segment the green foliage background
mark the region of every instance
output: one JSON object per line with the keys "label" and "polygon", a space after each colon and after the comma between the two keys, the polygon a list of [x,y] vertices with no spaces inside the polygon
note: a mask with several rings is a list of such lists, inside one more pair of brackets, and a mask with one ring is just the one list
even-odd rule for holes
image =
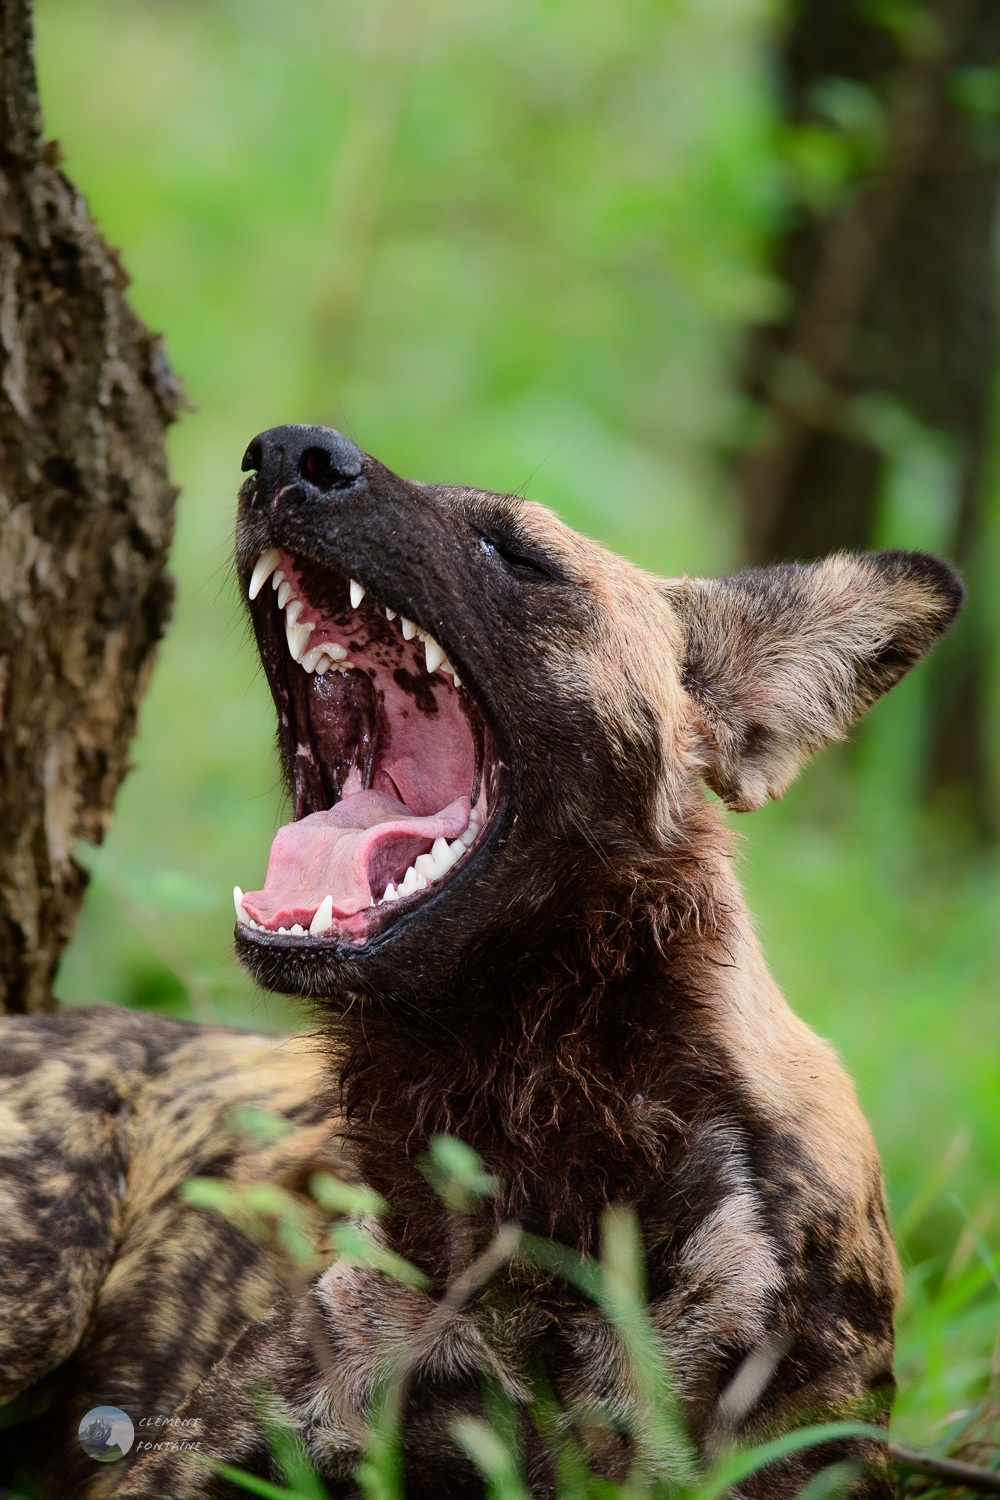
{"label": "green foliage background", "polygon": [[[93,999],[272,1028],[296,1023],[292,1007],[252,992],[230,958],[232,884],[256,885],[282,811],[272,747],[272,715],[228,570],[239,457],[255,431],[285,421],[331,422],[403,474],[525,492],[645,566],[666,573],[726,570],[740,560],[735,505],[719,455],[745,422],[733,379],[742,328],[777,305],[766,249],[810,166],[812,145],[777,127],[771,71],[776,14],[769,0],[258,0],[37,0],[38,61],[48,132],[62,140],[68,170],[132,274],[134,303],[167,344],[196,409],[172,433],[173,462],[183,488],[174,558],[179,596],[107,847],[91,856],[94,884],[57,988],[67,1004]],[[920,671],[872,714],[855,747],[825,754],[782,804],[740,821],[744,876],[771,963],[792,1004],[841,1050],[874,1127],[913,1276],[902,1326],[900,1430],[918,1435],[985,1392],[998,1304],[985,1242],[997,1243],[1000,1152],[1000,892],[995,859],[972,845],[954,806],[916,812],[926,721]],[[882,531],[896,545],[928,545],[947,499],[932,444],[898,437]],[[995,617],[1000,500],[992,494],[989,554],[978,561]]]}

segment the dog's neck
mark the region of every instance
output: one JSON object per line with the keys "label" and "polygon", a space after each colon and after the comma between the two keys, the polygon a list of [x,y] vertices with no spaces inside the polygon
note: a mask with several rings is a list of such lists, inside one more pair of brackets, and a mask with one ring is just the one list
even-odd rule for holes
{"label": "dog's neck", "polygon": [[695,1018],[705,988],[705,951],[725,944],[711,866],[722,856],[717,841],[709,864],[704,849],[671,855],[668,869],[651,865],[579,911],[540,924],[537,944],[490,950],[487,961],[464,971],[460,993],[445,996],[432,1012],[404,1003],[355,1005],[336,1019],[335,1038],[346,1143],[359,1177],[386,1197],[393,1209],[387,1225],[396,1249],[426,1265],[439,1265],[448,1253],[441,1241],[443,1218],[419,1167],[435,1134],[457,1136],[480,1154],[486,1169],[504,1182],[493,1207],[496,1217],[588,1250],[594,1249],[601,1212],[610,1202],[640,1200],[662,1169],[677,1128],[663,1099],[665,1075],[696,1064]]}

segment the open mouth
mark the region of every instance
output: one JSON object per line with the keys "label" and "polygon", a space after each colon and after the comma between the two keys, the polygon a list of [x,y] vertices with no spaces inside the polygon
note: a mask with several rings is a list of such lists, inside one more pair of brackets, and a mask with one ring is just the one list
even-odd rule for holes
{"label": "open mouth", "polygon": [[294,802],[294,819],[277,831],[261,891],[234,891],[237,921],[245,928],[299,940],[359,942],[416,902],[427,900],[471,855],[499,801],[501,768],[485,718],[436,639],[402,613],[374,599],[361,584],[311,560],[272,547],[256,560],[248,592],[260,653],[278,710],[280,746]]}

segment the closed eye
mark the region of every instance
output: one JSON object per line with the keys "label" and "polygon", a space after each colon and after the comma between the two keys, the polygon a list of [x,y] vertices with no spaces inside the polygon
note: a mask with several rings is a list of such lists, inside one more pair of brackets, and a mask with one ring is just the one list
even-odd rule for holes
{"label": "closed eye", "polygon": [[513,570],[523,576],[551,579],[556,576],[553,570],[538,558],[515,548],[490,536],[480,535],[480,545],[481,551],[500,558]]}

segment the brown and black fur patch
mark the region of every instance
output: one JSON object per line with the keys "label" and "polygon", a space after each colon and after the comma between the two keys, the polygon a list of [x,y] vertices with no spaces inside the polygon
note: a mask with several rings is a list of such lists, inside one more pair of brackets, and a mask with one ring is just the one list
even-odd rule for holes
{"label": "brown and black fur patch", "polygon": [[[945,563],[900,551],[754,571],[723,580],[656,580],[572,532],[547,511],[504,495],[403,481],[328,429],[279,428],[254,441],[238,519],[237,564],[244,586],[259,554],[274,546],[355,580],[440,640],[497,744],[499,797],[478,851],[421,901],[385,907],[362,943],[237,928],[237,953],[264,985],[310,998],[322,1038],[322,1104],[311,1106],[318,1064],[295,1043],[282,1075],[271,1042],[154,1023],[143,1051],[141,1017],[110,1027],[104,1049],[71,1038],[75,1017],[43,1024],[29,1068],[12,1076],[11,1193],[20,1193],[15,1136],[46,1143],[10,1219],[25,1242],[44,1221],[56,1241],[18,1280],[8,1327],[52,1299],[21,1354],[0,1344],[12,1381],[123,1406],[179,1402],[178,1415],[198,1424],[203,1455],[146,1454],[116,1491],[125,1500],[238,1494],[202,1461],[205,1453],[278,1480],[259,1411],[262,1390],[288,1416],[334,1495],[351,1495],[370,1402],[394,1352],[409,1359],[404,1449],[408,1495],[480,1495],[483,1487],[448,1434],[453,1416],[480,1410],[484,1378],[524,1411],[540,1374],[558,1396],[599,1472],[618,1479],[628,1470],[632,1386],[614,1333],[596,1308],[557,1277],[514,1255],[442,1321],[441,1298],[506,1223],[593,1254],[608,1206],[631,1204],[641,1225],[651,1314],[698,1446],[704,1455],[821,1415],[885,1421],[892,1390],[892,1317],[899,1284],[874,1144],[834,1053],[790,1012],[769,975],[732,869],[728,834],[703,780],[737,811],[780,795],[806,756],[838,736],[927,649],[955,615],[962,587]],[[389,1210],[372,1232],[426,1275],[419,1290],[366,1266],[336,1260],[303,1290],[279,1289],[252,1249],[177,1200],[183,1175],[240,1171],[218,1129],[221,1105],[261,1076],[260,1095],[320,1136],[332,1131],[344,1174],[379,1191]],[[420,1168],[433,1136],[463,1138],[502,1184],[494,1200],[460,1221],[437,1198]],[[853,1442],[802,1454],[742,1484],[740,1494],[786,1500],[823,1464],[847,1453],[870,1465],[854,1494],[889,1500],[877,1445]],[[292,693],[277,683],[263,601],[253,618],[289,745]],[[551,1493],[550,1461],[525,1422],[526,1463],[533,1494]],[[189,1295],[193,1279],[208,1289],[205,1313]]]}
{"label": "brown and black fur patch", "polygon": [[[117,1405],[134,1418],[168,1416],[242,1330],[271,1306],[282,1283],[280,1264],[223,1217],[189,1205],[178,1196],[178,1185],[191,1176],[214,1176],[232,1181],[283,1180],[298,1157],[313,1162],[328,1154],[329,1126],[316,1101],[321,1071],[308,1043],[299,1038],[272,1038],[93,1005],[55,1017],[5,1019],[0,1030],[0,1399],[13,1402],[10,1424],[0,1433],[3,1481],[40,1470],[48,1495],[105,1496],[120,1478],[122,1465],[97,1465],[83,1453],[76,1436],[80,1420],[92,1406]],[[251,1102],[286,1116],[293,1130],[269,1149],[233,1126],[232,1107]]]}

